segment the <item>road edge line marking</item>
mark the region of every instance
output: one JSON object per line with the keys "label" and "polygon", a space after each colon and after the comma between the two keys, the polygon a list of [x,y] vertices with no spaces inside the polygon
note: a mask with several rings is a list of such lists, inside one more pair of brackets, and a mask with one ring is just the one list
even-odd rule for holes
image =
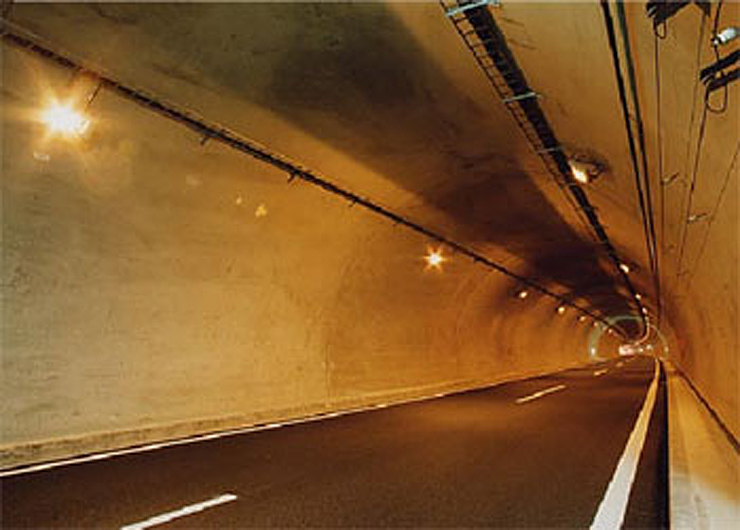
{"label": "road edge line marking", "polygon": [[404,400],[368,405],[331,412],[326,412],[269,423],[251,425],[191,435],[185,437],[159,441],[74,456],[0,469],[0,478],[7,478],[54,469],[59,467],[103,460],[115,457],[148,452],[161,449],[199,443],[221,438],[266,431],[284,427],[329,419],[328,414],[342,416],[413,404],[465,393],[492,389],[510,384],[524,382],[573,371],[577,371],[591,366],[594,362],[587,362],[554,371],[538,372],[519,378],[505,379],[478,387],[451,390],[430,395],[424,395]]}
{"label": "road edge line marking", "polygon": [[168,512],[154,516],[142,521],[121,526],[119,530],[140,530],[167,523],[173,520],[197,513],[207,509],[233,501],[237,499],[236,494],[227,493],[202,502],[193,504]]}
{"label": "road edge line marking", "polygon": [[598,509],[590,528],[592,530],[612,530],[622,527],[631,491],[646,438],[649,425],[656,398],[660,371],[660,365],[656,358],[653,379],[646,395],[644,402],[616,469]]}

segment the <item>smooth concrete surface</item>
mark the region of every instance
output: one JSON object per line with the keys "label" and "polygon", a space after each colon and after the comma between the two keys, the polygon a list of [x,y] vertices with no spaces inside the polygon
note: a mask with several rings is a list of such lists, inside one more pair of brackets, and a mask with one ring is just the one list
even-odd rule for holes
{"label": "smooth concrete surface", "polygon": [[[248,424],[344,407],[347,402],[383,402],[414,389],[478,385],[586,362],[590,329],[571,312],[558,316],[556,302],[535,295],[519,301],[517,282],[453,255],[440,271],[426,270],[422,258],[431,242],[299,183],[288,185],[284,174],[214,143],[203,144],[189,132],[103,90],[93,102],[91,137],[75,145],[47,137],[35,118],[41,104],[75,86],[68,73],[22,51],[3,46],[3,269],[2,444],[7,457],[52,440],[86,438],[108,445],[116,433],[151,432],[170,424],[201,432],[203,421]],[[532,157],[502,107],[491,105],[486,85],[436,7],[328,6],[177,6],[14,5],[9,16],[55,45],[100,65],[125,80],[192,108],[306,164],[354,190],[476,246],[521,273],[530,274],[565,294],[584,280],[609,287],[614,281],[568,218],[573,215],[544,174],[516,169]],[[314,91],[331,90],[333,106],[309,111],[303,100],[286,99],[289,108],[273,108],[260,98],[278,95],[275,87],[253,85],[299,76],[280,96],[300,95],[304,63],[281,48],[299,41],[249,31],[250,25],[304,28],[320,50],[337,46],[330,34],[342,30],[353,45],[352,53],[328,64]],[[377,77],[378,49],[363,48],[349,28],[373,29],[387,48],[416,55],[385,54],[399,76],[409,64],[419,68],[409,90],[435,89],[427,97],[395,99],[393,83],[379,96],[363,82]],[[222,64],[221,73],[240,77],[223,80],[207,69],[232,56],[237,45],[216,44],[226,28],[239,38],[259,40],[239,44],[268,61],[245,77],[235,65]],[[396,8],[443,32],[444,67],[415,45]],[[355,91],[335,82],[348,71],[356,54],[373,63],[360,71]],[[566,258],[549,270],[530,269],[543,251]],[[40,461],[59,456],[57,443],[33,452]],[[599,353],[613,356],[617,342],[607,336]],[[362,115],[348,121],[341,112],[362,109]],[[195,78],[178,74],[177,66],[194,69]],[[280,66],[300,69],[288,74],[275,69]],[[192,80],[213,78],[204,87]],[[307,15],[317,26],[302,23]]]}
{"label": "smooth concrete surface", "polygon": [[687,529],[735,529],[740,519],[740,455],[710,412],[698,398],[684,378],[669,363],[667,367],[669,407],[669,464],[670,518],[672,528]]}
{"label": "smooth concrete surface", "polygon": [[[46,138],[34,115],[51,94],[62,97],[76,86],[69,73],[3,44],[2,321],[2,443],[7,449],[52,440],[191,424],[240,418],[245,424],[359,402],[390,399],[406,391],[500,380],[588,361],[588,329],[570,313],[560,318],[552,301],[538,297],[516,300],[517,283],[452,255],[442,271],[425,271],[421,259],[429,242],[300,184],[286,185],[285,175],[193,134],[103,90],[93,102],[91,138],[75,146]],[[212,5],[76,4],[11,5],[6,15],[53,47],[256,140],[359,193],[442,232],[604,314],[625,313],[628,301],[616,275],[508,114],[438,4],[275,4]],[[699,67],[714,59],[707,39],[697,40],[700,24],[710,25],[692,5],[669,21],[667,38],[660,42],[662,119],[659,125],[653,54],[655,40],[642,3],[625,4],[655,205],[661,202],[657,132],[662,131],[664,174],[681,177],[663,191],[665,220],[659,224],[665,314],[660,327],[670,339],[670,354],[738,438],[737,171],[727,173],[738,138],[738,87],[728,90],[728,113],[708,115],[692,213],[715,212],[712,221],[690,226],[681,271],[677,264],[702,101],[694,98],[699,44]],[[609,171],[585,188],[652,313],[657,305],[647,269],[633,178],[601,12],[597,4],[506,3],[492,11],[568,153],[585,153],[602,161]],[[738,4],[726,1],[719,25],[738,25]],[[599,354],[612,356],[617,343],[608,337]],[[719,194],[726,175],[731,176],[721,202]]]}
{"label": "smooth concrete surface", "polygon": [[[120,528],[228,494],[236,496],[235,501],[198,512],[168,523],[175,528],[297,527],[348,528],[421,527],[589,528],[611,480],[654,377],[654,360],[636,357],[626,363],[616,361],[446,397],[271,430],[3,478],[3,521],[8,527],[59,528]],[[665,416],[659,413],[665,393],[661,386],[624,515],[626,528],[662,528],[666,523],[664,450],[656,443],[665,432]],[[525,402],[521,399],[553,387],[562,389]]]}
{"label": "smooth concrete surface", "polygon": [[[713,3],[712,17],[705,18],[695,5],[688,6],[668,21],[666,38],[657,42],[643,2],[624,2],[642,118],[659,245],[664,315],[659,327],[671,338],[671,356],[720,415],[736,438],[740,440],[740,390],[738,370],[740,366],[738,256],[738,177],[740,166],[730,166],[740,138],[740,92],[736,86],[728,91],[727,111],[722,114],[707,113],[704,139],[696,174],[691,214],[715,212],[713,221],[688,225],[680,271],[679,258],[687,205],[694,169],[703,104],[703,89],[698,80],[698,70],[716,61],[709,39],[717,2]],[[534,89],[543,94],[542,105],[562,142],[575,152],[581,152],[607,164],[609,171],[587,190],[618,249],[632,265],[631,277],[654,315],[656,303],[649,274],[633,174],[603,18],[598,2],[558,2],[538,4],[527,2],[504,2],[502,9],[492,11],[513,43],[514,52]],[[718,27],[740,26],[740,3],[724,1]],[[655,52],[657,45],[660,76],[660,124],[658,118]],[[620,30],[616,28],[622,67],[627,68]],[[660,159],[664,178],[677,176],[670,185],[661,186]],[[713,94],[710,103],[717,108],[722,101],[722,92]],[[617,25],[617,8],[610,2],[611,13]],[[736,49],[737,43],[719,52],[723,55]],[[659,152],[658,131],[662,135]],[[698,39],[703,25],[703,40]],[[727,188],[721,193],[727,176]]]}
{"label": "smooth concrete surface", "polygon": [[[327,416],[337,414],[355,414],[375,408],[408,403],[495,385],[505,383],[506,378],[493,381],[474,380],[458,383],[407,389],[401,392],[372,394],[357,398],[349,398],[329,403],[316,403],[285,410],[272,410],[228,417],[220,417],[198,420],[190,420],[160,425],[151,425],[135,429],[85,433],[81,435],[6,444],[0,447],[0,470],[13,471],[27,469],[35,465],[52,466],[80,455],[97,455],[104,452],[121,450],[135,452],[160,443],[174,440],[188,444],[190,439],[205,435],[219,436],[235,430],[258,431],[285,422],[319,421]],[[540,372],[527,375],[520,375],[510,380],[518,380],[550,374],[552,372]],[[596,366],[601,361],[591,360],[578,366]]]}

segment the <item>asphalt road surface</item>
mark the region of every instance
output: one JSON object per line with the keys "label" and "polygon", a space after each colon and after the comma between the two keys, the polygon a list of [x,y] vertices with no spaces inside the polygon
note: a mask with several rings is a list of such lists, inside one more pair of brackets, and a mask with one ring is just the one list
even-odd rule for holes
{"label": "asphalt road surface", "polygon": [[[654,377],[654,360],[637,356],[625,363],[623,359],[476,391],[301,424],[21,474],[2,478],[2,527],[113,527],[148,528],[164,524],[169,527],[491,527],[587,528],[593,523],[637,420]],[[665,385],[662,376],[642,451],[631,485],[623,525],[632,528],[658,528],[667,526],[666,415]]]}

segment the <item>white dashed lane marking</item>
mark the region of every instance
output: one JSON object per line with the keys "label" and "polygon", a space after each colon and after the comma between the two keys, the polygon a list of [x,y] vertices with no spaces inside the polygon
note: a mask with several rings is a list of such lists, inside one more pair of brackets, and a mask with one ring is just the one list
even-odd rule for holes
{"label": "white dashed lane marking", "polygon": [[236,500],[238,496],[228,493],[205,501],[183,507],[176,510],[157,515],[143,521],[129,524],[121,527],[120,530],[140,530],[167,523],[173,520],[197,513],[207,509]]}
{"label": "white dashed lane marking", "polygon": [[517,399],[515,403],[519,404],[525,403],[537,399],[546,395],[566,388],[566,386],[561,384],[547,389],[542,390],[528,396],[522,397]]}

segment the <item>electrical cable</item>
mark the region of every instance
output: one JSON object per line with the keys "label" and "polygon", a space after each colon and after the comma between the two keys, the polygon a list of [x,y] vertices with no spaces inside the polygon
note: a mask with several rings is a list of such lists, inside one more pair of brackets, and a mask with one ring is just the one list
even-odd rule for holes
{"label": "electrical cable", "polygon": [[650,264],[657,306],[661,305],[660,273],[655,224],[651,186],[644,128],[637,86],[636,76],[632,54],[624,4],[622,0],[616,0],[618,20],[622,37],[623,47],[635,117],[642,169],[642,176],[645,193],[644,199],[646,206],[649,246],[651,259]]}
{"label": "electrical cable", "polygon": [[706,247],[712,226],[723,199],[725,193],[727,189],[732,175],[737,173],[733,171],[738,158],[738,154],[740,151],[740,142],[738,142],[733,155],[715,204],[709,216],[706,229],[694,265],[691,269],[687,283],[690,284],[697,270]]}
{"label": "electrical cable", "polygon": [[[712,28],[712,47],[716,62],[720,62],[719,45],[715,40],[718,34],[720,14],[725,0],[719,0],[715,13]],[[722,88],[723,94],[722,104],[716,108],[711,106],[708,97],[706,99],[705,104],[710,112],[717,114],[722,114],[727,110],[728,100],[729,98],[728,85],[724,84]]]}
{"label": "electrical cable", "polygon": [[628,144],[636,189],[643,227],[643,232],[648,258],[652,263],[652,253],[644,194],[640,177],[640,167],[637,158],[637,148],[631,125],[626,93],[626,89],[620,61],[613,19],[608,4],[608,0],[600,0],[613,66],[616,79],[619,98]]}
{"label": "electrical cable", "polygon": [[41,44],[38,36],[33,39],[8,29],[11,25],[26,34],[31,33],[3,20],[2,33],[3,41],[40,56],[64,68],[94,76],[98,81],[101,89],[106,89],[147,109],[185,126],[205,138],[216,141],[279,169],[289,175],[288,182],[297,179],[317,187],[389,220],[395,224],[403,226],[458,253],[471,258],[474,262],[501,273],[534,290],[605,324],[607,328],[613,328],[621,335],[627,337],[622,329],[614,326],[605,318],[576,304],[567,298],[552,291],[529,278],[522,276],[495,262],[472,249],[365,198],[335,184],[319,174],[275,152],[220,125],[211,123],[189,111],[177,107],[144,91],[124,84],[101,71]]}
{"label": "electrical cable", "polygon": [[682,219],[683,219],[679,248],[678,258],[676,270],[676,276],[677,278],[684,273],[681,269],[683,261],[685,250],[688,231],[688,221],[693,203],[693,199],[697,181],[699,164],[701,159],[701,152],[706,131],[706,123],[709,109],[706,101],[708,94],[705,92],[704,104],[702,107],[702,116],[700,122],[697,144],[694,161],[687,202]]}
{"label": "electrical cable", "polygon": [[[665,192],[663,184],[664,164],[662,132],[662,109],[661,86],[660,55],[660,49],[659,44],[661,39],[666,37],[660,37],[656,31],[654,34],[654,64],[656,95],[656,130],[657,156],[660,210],[660,237],[664,246],[665,241]],[[657,320],[659,325],[662,315],[662,300],[658,296],[657,309]],[[660,246],[660,252],[663,253],[663,246]]]}
{"label": "electrical cable", "polygon": [[[728,98],[727,85],[724,85],[724,98],[723,105],[718,108],[714,108],[710,105],[709,100],[710,91],[708,87],[705,89],[704,102],[702,109],[702,117],[700,122],[699,133],[688,195],[684,211],[683,222],[681,225],[681,232],[677,265],[676,270],[676,280],[685,273],[682,269],[688,235],[688,226],[692,208],[694,195],[698,178],[698,170],[701,158],[703,142],[706,131],[706,122],[708,113],[721,114],[726,111]],[[720,15],[724,0],[719,0],[714,16],[712,26],[712,42],[717,35]],[[719,61],[718,45],[712,44],[716,59]]]}
{"label": "electrical cable", "polygon": [[[702,43],[704,42],[704,37],[707,15],[703,13],[700,18],[695,57],[695,74],[692,95],[691,113],[687,131],[686,149],[683,167],[683,174],[688,176],[691,157],[692,137],[696,118],[697,100],[697,96],[699,92],[700,79]],[[687,198],[688,188],[684,186],[680,201],[679,212],[683,212]],[[678,232],[676,236],[677,243],[683,238],[684,223],[677,223]],[[677,266],[675,279],[677,281],[680,274],[680,270]],[[679,250],[677,256],[681,255]]]}
{"label": "electrical cable", "polygon": [[[621,266],[622,262],[619,257],[585,192],[573,177],[573,170],[561,146],[537,101],[537,95],[529,85],[493,16],[483,4],[472,5],[461,15],[458,8],[462,3],[456,1],[456,7],[450,9],[445,1],[441,0],[440,4],[487,77],[499,97],[505,104],[536,153],[540,156],[556,182],[580,218],[584,218],[596,237],[597,242],[603,247],[630,294],[628,306],[636,305],[642,315],[642,306],[637,298],[634,287]],[[462,23],[471,27],[463,30]],[[482,47],[485,53],[477,53]],[[478,39],[471,39],[474,34]]]}

